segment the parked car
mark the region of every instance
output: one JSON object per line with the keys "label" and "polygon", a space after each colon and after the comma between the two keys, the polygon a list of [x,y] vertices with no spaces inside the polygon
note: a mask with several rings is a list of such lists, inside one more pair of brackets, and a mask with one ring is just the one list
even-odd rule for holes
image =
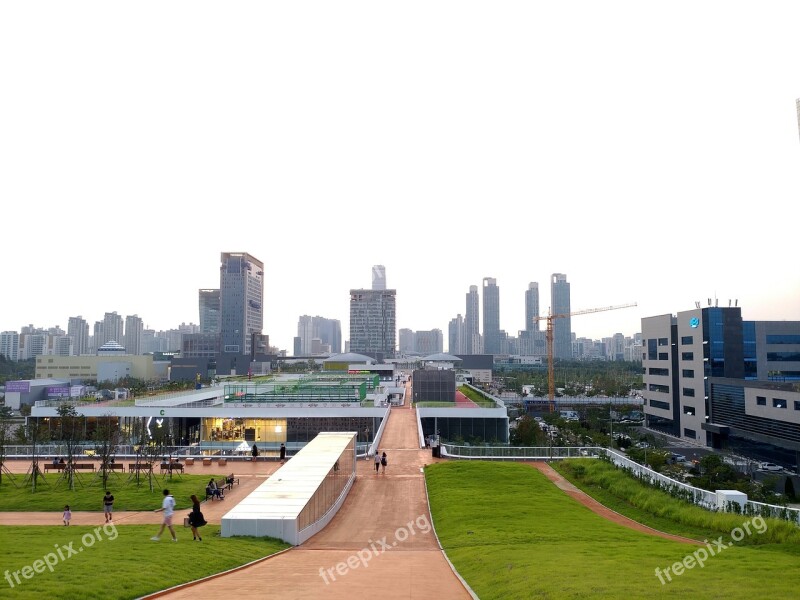
{"label": "parked car", "polygon": [[775,463],[767,462],[761,462],[758,470],[773,472],[782,472],[783,468]]}

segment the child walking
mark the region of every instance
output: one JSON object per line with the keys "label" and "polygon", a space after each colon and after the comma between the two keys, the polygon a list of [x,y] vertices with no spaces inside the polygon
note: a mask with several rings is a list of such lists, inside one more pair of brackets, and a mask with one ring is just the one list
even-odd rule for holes
{"label": "child walking", "polygon": [[70,506],[66,504],[64,509],[63,516],[63,521],[65,526],[69,526],[71,517],[71,513]]}

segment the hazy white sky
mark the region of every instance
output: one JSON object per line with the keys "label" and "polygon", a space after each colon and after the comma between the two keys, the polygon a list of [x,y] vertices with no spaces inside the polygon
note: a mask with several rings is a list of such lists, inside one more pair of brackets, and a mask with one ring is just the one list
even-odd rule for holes
{"label": "hazy white sky", "polygon": [[524,292],[529,282],[539,281],[543,314],[549,306],[549,276],[556,271],[568,275],[574,311],[638,301],[638,307],[572,318],[574,332],[592,338],[639,332],[641,317],[692,309],[696,300],[737,298],[745,319],[800,320],[798,237],[800,154],[795,99],[800,96],[800,2],[467,2],[103,2],[5,2],[0,5],[0,196],[3,205],[0,330],[67,325],[68,317],[81,315],[92,324],[107,312],[139,315],[151,329],[199,321],[197,290],[219,285],[219,253],[246,251],[265,262],[265,329],[274,345],[291,350],[301,313],[340,319],[347,340],[349,288],[371,286],[371,265],[385,264],[389,287],[398,289],[398,327],[447,330],[448,320],[465,310],[465,292],[484,277],[496,277],[501,291],[501,327],[513,335],[524,326]]}

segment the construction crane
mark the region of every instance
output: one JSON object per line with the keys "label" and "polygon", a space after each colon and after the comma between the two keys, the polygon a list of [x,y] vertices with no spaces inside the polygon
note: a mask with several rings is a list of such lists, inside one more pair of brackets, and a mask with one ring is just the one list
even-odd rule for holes
{"label": "construction crane", "polygon": [[559,314],[549,314],[543,317],[534,317],[532,322],[536,323],[540,321],[546,320],[546,336],[548,367],[548,391],[549,411],[553,413],[555,405],[555,388],[553,358],[553,323],[554,319],[607,311],[637,306],[637,302],[628,304],[589,309]]}

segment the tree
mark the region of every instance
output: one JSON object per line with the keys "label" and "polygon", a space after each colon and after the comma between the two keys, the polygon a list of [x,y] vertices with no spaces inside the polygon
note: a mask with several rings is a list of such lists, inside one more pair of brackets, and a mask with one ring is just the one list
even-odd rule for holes
{"label": "tree", "polygon": [[74,405],[67,403],[61,403],[57,409],[57,412],[60,418],[60,439],[64,446],[66,461],[65,475],[66,475],[69,489],[74,490],[75,471],[74,470],[75,454],[79,444],[83,436],[82,419],[78,413]]}
{"label": "tree", "polygon": [[28,417],[24,426],[20,426],[15,433],[22,444],[31,445],[31,469],[25,484],[30,482],[32,491],[35,492],[38,484],[38,479],[43,476],[38,464],[39,444],[45,439],[47,432],[44,427],[41,419],[37,418]]}
{"label": "tree", "polygon": [[13,440],[14,435],[12,429],[13,428],[12,413],[10,407],[4,405],[0,407],[0,483],[2,483],[2,473],[5,460],[6,448]]}
{"label": "tree", "polygon": [[511,443],[516,446],[529,447],[543,446],[547,445],[546,436],[535,420],[526,415],[522,417],[517,426],[511,433]]}
{"label": "tree", "polygon": [[120,433],[116,421],[116,417],[110,414],[105,414],[97,419],[95,431],[93,436],[95,453],[101,462],[101,475],[103,488],[107,489],[109,473],[109,466],[116,452],[120,439]]}

